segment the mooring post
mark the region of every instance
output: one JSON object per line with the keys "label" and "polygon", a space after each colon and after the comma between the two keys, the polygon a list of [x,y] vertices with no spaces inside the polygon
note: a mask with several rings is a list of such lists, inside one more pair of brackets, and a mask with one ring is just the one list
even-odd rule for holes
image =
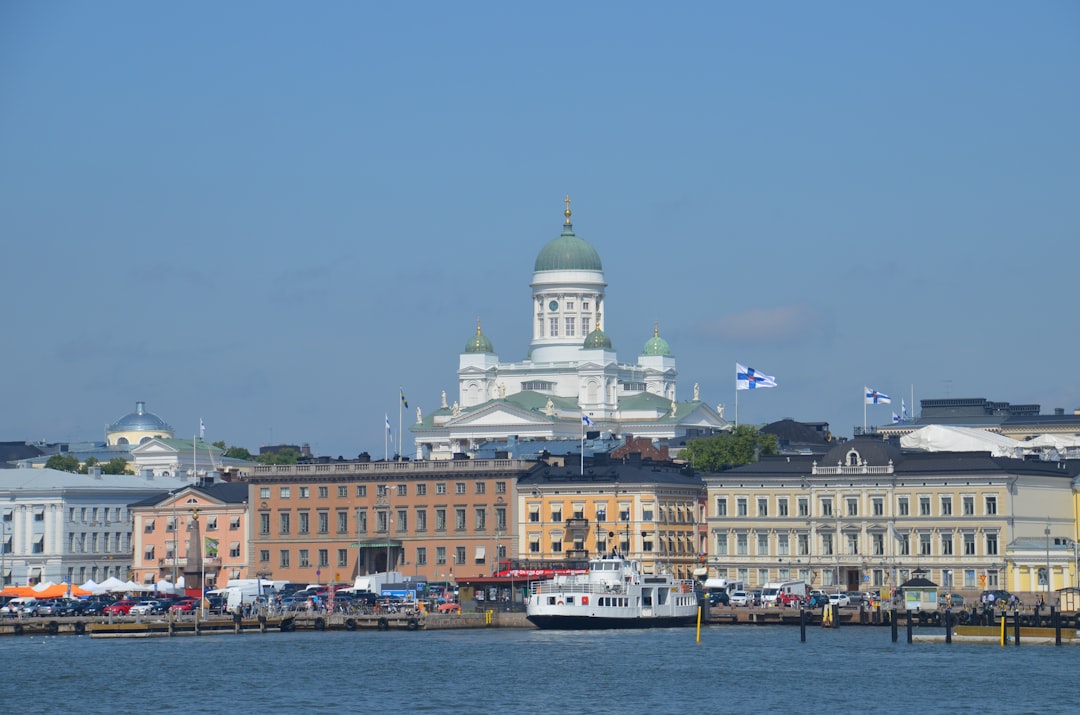
{"label": "mooring post", "polygon": [[911,615],[911,611],[907,611],[905,614],[906,625],[907,641],[909,644],[913,642],[913,623]]}
{"label": "mooring post", "polygon": [[806,642],[806,609],[800,606],[800,636],[801,642]]}
{"label": "mooring post", "polygon": [[887,611],[887,615],[890,622],[891,636],[891,641],[895,644],[898,640],[898,633],[897,612],[895,608]]}
{"label": "mooring post", "polygon": [[1057,611],[1054,606],[1050,606],[1050,615],[1055,631],[1055,645],[1058,646],[1062,645],[1061,624],[1060,612]]}
{"label": "mooring post", "polygon": [[[1018,606],[1014,612],[1014,633],[1015,645],[1018,646],[1020,645],[1020,612]],[[1003,612],[1003,618],[1005,615]]]}
{"label": "mooring post", "polygon": [[952,617],[951,608],[946,608],[944,620],[945,628],[945,640],[946,644],[951,644],[952,641],[951,624]]}

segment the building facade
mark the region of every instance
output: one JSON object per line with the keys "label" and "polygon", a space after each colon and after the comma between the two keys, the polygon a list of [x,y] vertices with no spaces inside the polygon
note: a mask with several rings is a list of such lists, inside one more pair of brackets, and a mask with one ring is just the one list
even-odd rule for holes
{"label": "building facade", "polygon": [[705,554],[702,525],[704,486],[699,477],[677,465],[642,460],[637,453],[622,459],[603,459],[601,455],[585,465],[569,463],[559,466],[542,465],[519,481],[518,512],[523,519],[517,526],[517,538],[524,548],[520,559],[523,567],[557,566],[561,563],[579,563],[595,556],[615,552],[639,561],[644,573],[670,572],[680,578],[693,578]]}
{"label": "building facade", "polygon": [[[1070,537],[1075,529],[1071,492],[1076,465],[992,457],[983,453],[907,454],[877,439],[864,438],[839,444],[822,457],[775,457],[725,472],[703,476],[708,489],[709,576],[741,579],[754,586],[777,580],[803,580],[819,588],[853,590],[892,588],[909,579],[916,568],[926,571],[928,578],[946,589],[975,592],[992,588],[1034,592],[1029,575],[1043,563],[1030,549],[1015,548],[1049,528],[1054,536]],[[1056,557],[1049,588],[1060,588],[1074,577],[1073,566]]]}
{"label": "building facade", "polygon": [[147,586],[164,580],[174,585],[190,568],[189,558],[194,556],[192,536],[195,532],[192,522],[197,515],[199,523],[198,538],[204,539],[200,553],[199,579],[209,588],[223,587],[229,579],[254,578],[250,567],[248,493],[247,483],[209,482],[195,484],[188,483],[182,488],[132,504],[130,510],[132,517],[132,580]]}
{"label": "building facade", "polygon": [[396,570],[408,578],[426,581],[451,581],[456,574],[489,575],[500,560],[517,556],[514,528],[517,480],[537,464],[513,459],[370,462],[339,462],[305,465],[258,465],[246,471],[251,509],[251,572],[260,577],[306,583],[351,582],[358,576]]}
{"label": "building facade", "polygon": [[0,572],[3,585],[27,585],[42,582],[80,584],[92,579],[99,582],[112,576],[127,581],[132,573],[132,523],[129,504],[181,487],[180,480],[158,478],[151,475],[106,475],[92,467],[86,475],[47,469],[20,468],[0,471],[0,557]]}

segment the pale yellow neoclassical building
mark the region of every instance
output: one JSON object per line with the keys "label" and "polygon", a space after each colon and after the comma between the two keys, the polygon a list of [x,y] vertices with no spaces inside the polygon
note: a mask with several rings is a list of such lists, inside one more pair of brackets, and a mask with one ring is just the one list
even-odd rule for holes
{"label": "pale yellow neoclassical building", "polygon": [[[1075,464],[992,457],[985,453],[905,453],[882,440],[868,437],[840,443],[823,456],[772,457],[743,467],[703,477],[707,487],[708,575],[746,581],[752,587],[776,580],[803,580],[815,587],[848,591],[890,589],[907,580],[916,568],[944,589],[976,596],[982,590],[1003,589],[1022,594],[1047,593],[1076,583]],[[1050,548],[1035,549],[1036,541]]]}

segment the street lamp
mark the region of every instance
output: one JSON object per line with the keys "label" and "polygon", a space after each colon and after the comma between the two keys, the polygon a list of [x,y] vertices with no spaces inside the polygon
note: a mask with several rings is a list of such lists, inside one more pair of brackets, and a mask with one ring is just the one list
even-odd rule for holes
{"label": "street lamp", "polygon": [[1048,516],[1047,520],[1047,524],[1044,530],[1044,533],[1046,541],[1046,582],[1047,600],[1049,600],[1050,590],[1050,519]]}

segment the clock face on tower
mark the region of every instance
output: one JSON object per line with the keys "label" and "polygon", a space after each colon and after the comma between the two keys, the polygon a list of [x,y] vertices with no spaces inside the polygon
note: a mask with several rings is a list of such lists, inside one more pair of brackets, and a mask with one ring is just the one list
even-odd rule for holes
{"label": "clock face on tower", "polygon": [[549,310],[553,312],[558,310],[559,306],[559,305],[558,301],[554,300],[553,300],[548,304]]}

